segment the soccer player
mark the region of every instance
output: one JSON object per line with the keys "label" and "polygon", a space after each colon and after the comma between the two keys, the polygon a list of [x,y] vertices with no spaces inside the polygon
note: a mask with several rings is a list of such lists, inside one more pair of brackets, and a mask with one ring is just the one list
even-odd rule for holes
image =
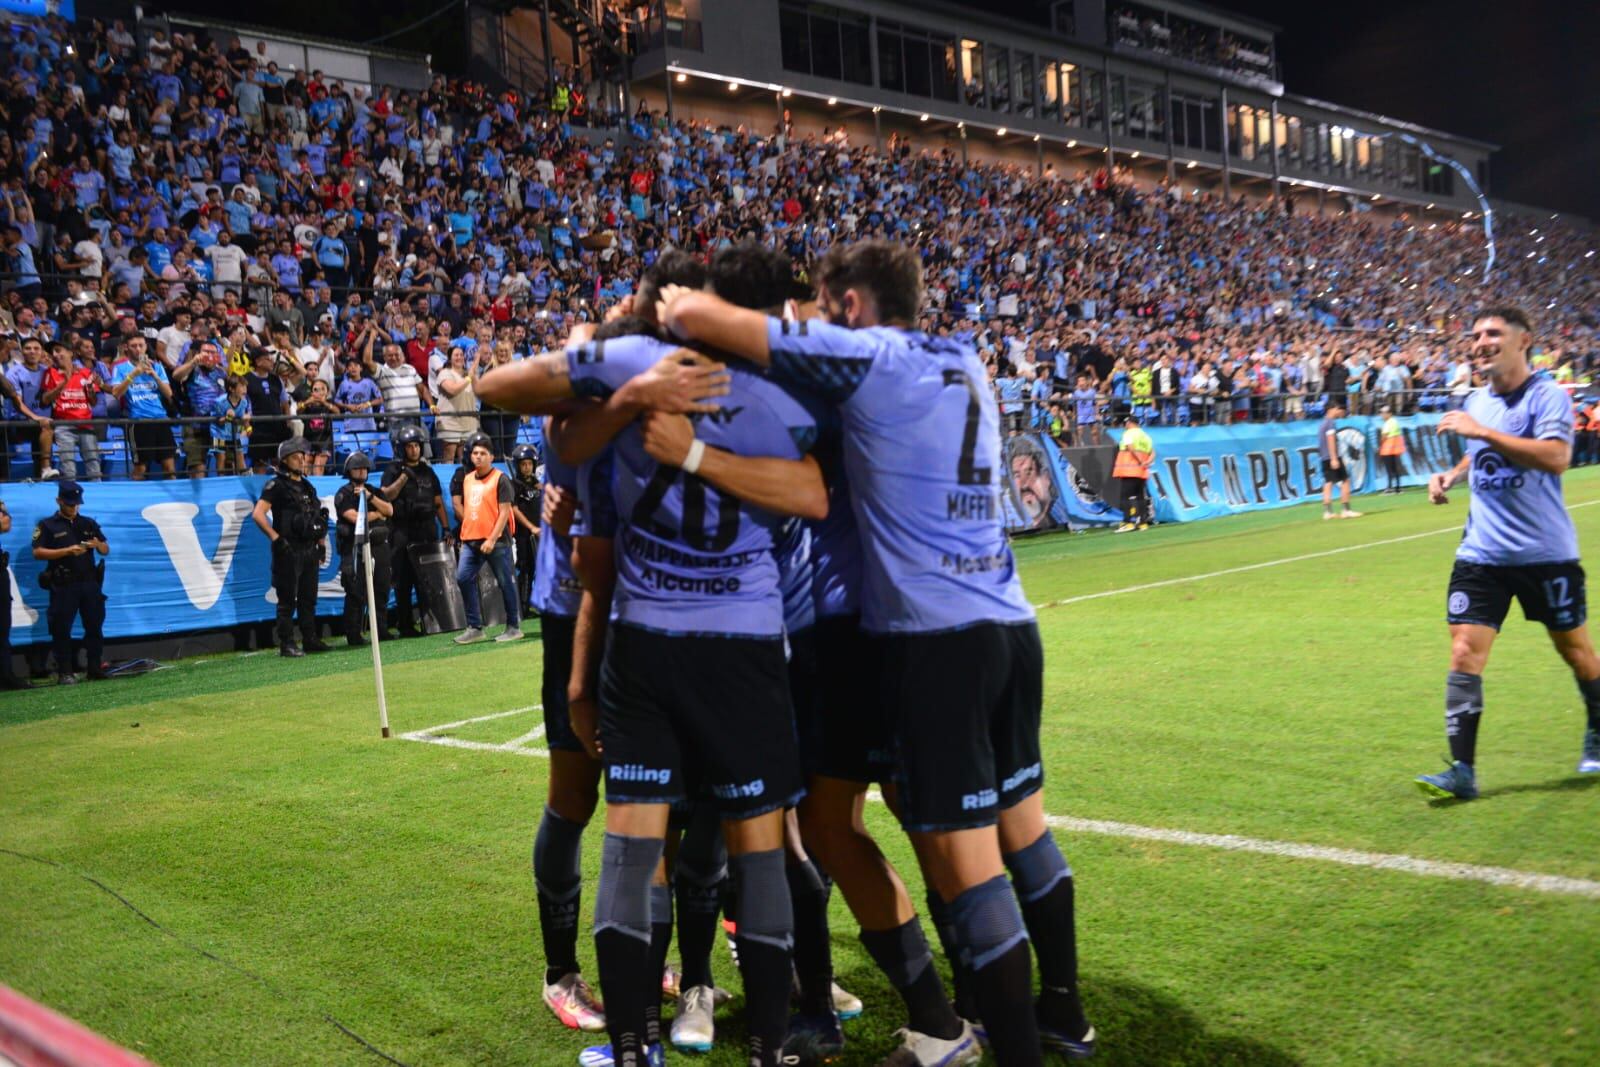
{"label": "soccer player", "polygon": [[[818,269],[819,305],[829,323],[792,323],[735,307],[708,293],[668,290],[658,318],[669,330],[768,367],[775,381],[818,391],[838,405],[845,427],[845,462],[864,551],[863,629],[879,638],[885,710],[893,719],[899,812],[939,905],[957,961],[973,971],[978,1011],[997,1059],[1003,1065],[1042,1063],[1041,1038],[1071,1057],[1091,1054],[1095,1037],[1078,998],[1071,871],[1044,822],[1039,741],[1043,656],[1033,609],[1023,595],[996,497],[1001,456],[998,413],[976,353],[964,343],[915,331],[922,295],[921,266],[914,249],[878,240],[830,250]],[[1038,950],[1044,989],[1036,1006],[1031,995],[1030,932]]]}
{"label": "soccer player", "polygon": [[1467,800],[1477,797],[1476,742],[1484,704],[1482,675],[1496,636],[1515,597],[1527,620],[1544,624],[1558,652],[1573,671],[1587,710],[1587,728],[1578,773],[1600,773],[1600,663],[1586,629],[1585,581],[1573,522],[1563,503],[1561,476],[1570,464],[1574,427],[1572,408],[1563,390],[1548,378],[1534,375],[1528,359],[1533,330],[1527,314],[1514,307],[1492,307],[1479,314],[1472,327],[1472,357],[1489,382],[1470,393],[1463,409],[1444,414],[1438,429],[1466,440],[1466,455],[1451,471],[1430,477],[1429,496],[1433,504],[1447,503],[1447,490],[1467,478],[1471,489],[1468,518],[1450,579],[1447,612],[1452,641],[1445,707],[1451,762],[1447,770],[1415,779],[1428,796]]}
{"label": "soccer player", "polygon": [[[646,1008],[659,993],[660,969],[650,970],[651,881],[663,854],[669,804],[682,795],[690,759],[721,808],[738,901],[739,959],[744,976],[751,1063],[763,1067],[780,1062],[791,979],[791,903],[784,868],[782,813],[801,793],[782,643],[783,613],[772,543],[778,515],[717,491],[696,475],[712,448],[789,463],[767,483],[788,513],[821,517],[827,493],[815,464],[798,463],[816,428],[809,415],[780,389],[748,371],[733,371],[723,405],[702,415],[681,467],[659,464],[645,452],[636,426],[616,438],[617,586],[613,620],[602,670],[599,734],[606,771],[607,829],[596,913],[596,945],[612,1041],[607,1056],[623,1067],[660,1061],[660,1046],[645,1047]],[[559,357],[540,356],[485,375],[479,394],[498,407],[519,411],[574,395],[605,396],[652,367],[674,347],[646,337],[626,337],[575,346]]]}
{"label": "soccer player", "polygon": [[1346,415],[1346,410],[1336,401],[1330,401],[1323,418],[1319,423],[1317,433],[1323,481],[1322,493],[1324,508],[1323,517],[1326,521],[1335,517],[1332,500],[1334,486],[1338,484],[1342,510],[1338,514],[1343,518],[1359,518],[1363,514],[1351,508],[1351,491],[1348,466],[1343,462],[1338,445],[1338,420]]}

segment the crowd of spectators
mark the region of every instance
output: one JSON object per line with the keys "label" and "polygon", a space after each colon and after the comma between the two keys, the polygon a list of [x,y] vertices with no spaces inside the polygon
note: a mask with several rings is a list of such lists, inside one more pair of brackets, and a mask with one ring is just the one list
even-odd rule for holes
{"label": "crowd of spectators", "polygon": [[388,434],[424,424],[440,459],[481,428],[504,456],[529,427],[476,401],[472,385],[487,368],[545,349],[631,295],[639,272],[669,247],[705,253],[754,236],[808,264],[836,241],[878,236],[916,243],[929,282],[923,329],[970,336],[991,368],[1008,425],[1087,434],[1125,405],[1161,422],[1310,416],[1325,393],[1356,392],[1355,411],[1388,394],[1404,409],[1446,404],[1472,381],[1461,336],[1473,308],[1489,299],[1524,304],[1539,316],[1540,358],[1562,373],[1584,373],[1596,352],[1594,236],[1559,220],[1501,219],[1493,280],[1483,283],[1484,235],[1478,222],[1289,210],[1287,203],[1206,196],[1176,184],[1142,185],[1117,172],[1058,177],[909,146],[854,144],[842,129],[824,137],[678,121],[642,109],[601,130],[575,128],[553,103],[438,77],[422,92],[344,84],[317,71],[286,71],[232,39],[156,31],[137,40],[127,25],[51,20],[10,22],[0,37],[0,209],[4,227],[0,354],[7,382],[8,462],[32,446],[34,475],[102,476],[101,445],[136,477],[265,467],[281,440],[297,428],[315,447],[314,474],[357,445],[384,451]]}

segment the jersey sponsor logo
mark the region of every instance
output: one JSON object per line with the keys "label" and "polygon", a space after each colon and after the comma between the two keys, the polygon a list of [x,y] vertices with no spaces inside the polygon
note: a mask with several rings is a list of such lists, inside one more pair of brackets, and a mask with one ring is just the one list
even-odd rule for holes
{"label": "jersey sponsor logo", "polygon": [[961,575],[983,573],[1004,569],[1012,564],[1012,555],[1008,550],[985,556],[973,556],[945,554],[941,556],[940,566],[945,570]]}
{"label": "jersey sponsor logo", "polygon": [[716,596],[738,593],[743,585],[739,576],[717,577],[684,576],[676,575],[647,565],[641,567],[640,574],[641,581],[659,591],[666,592]]}
{"label": "jersey sponsor logo", "polygon": [[711,790],[717,798],[726,800],[762,797],[765,791],[764,779],[759,778],[748,782],[716,784],[711,785]]}
{"label": "jersey sponsor logo", "polygon": [[742,405],[738,407],[723,407],[708,412],[696,413],[690,416],[691,420],[697,423],[704,420],[718,426],[728,426],[745,409]]}
{"label": "jersey sponsor logo", "polygon": [[1003,780],[1001,787],[1002,791],[1011,791],[1030,780],[1042,778],[1042,766],[1039,761],[1018,770]]}
{"label": "jersey sponsor logo", "polygon": [[1465,592],[1459,590],[1450,594],[1448,601],[1449,612],[1453,615],[1463,615],[1470,606],[1470,596]]}
{"label": "jersey sponsor logo", "polygon": [[968,811],[981,810],[992,807],[998,804],[998,796],[997,791],[991,788],[981,790],[977,792],[964,795],[961,800],[962,809]]}
{"label": "jersey sponsor logo", "polygon": [[608,780],[622,782],[647,782],[665,785],[671,783],[672,769],[647,767],[641,764],[615,764],[607,768]]}
{"label": "jersey sponsor logo", "polygon": [[1526,473],[1494,449],[1483,448],[1474,456],[1472,467],[1471,489],[1475,492],[1515,491],[1524,487],[1526,483]]}

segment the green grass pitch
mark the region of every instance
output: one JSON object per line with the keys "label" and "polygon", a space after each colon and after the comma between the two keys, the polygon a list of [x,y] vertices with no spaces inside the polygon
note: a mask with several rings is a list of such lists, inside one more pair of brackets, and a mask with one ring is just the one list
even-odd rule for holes
{"label": "green grass pitch", "polygon": [[[1046,808],[1058,816],[1565,876],[1567,892],[1065,827],[1059,837],[1077,873],[1083,982],[1106,1064],[1600,1064],[1600,779],[1574,776],[1585,721],[1578,692],[1541,631],[1514,612],[1488,668],[1478,803],[1430,805],[1410,778],[1443,765],[1444,586],[1466,499],[1433,509],[1416,490],[1400,498],[1366,497],[1362,520],[1323,522],[1313,506],[1133,534],[1038,538],[1017,545],[1046,646]],[[330,1021],[334,1019],[404,1064],[572,1065],[586,1038],[558,1027],[538,999],[541,974],[529,856],[548,765],[535,755],[492,749],[532,731],[539,714],[528,710],[448,732],[478,749],[379,739],[367,652],[350,650],[294,662],[257,654],[185,662],[145,678],[0,697],[0,961],[0,979],[165,1065],[381,1063]],[[385,668],[396,734],[537,703],[539,643],[458,649],[436,638],[390,646]],[[848,1025],[850,1063],[873,1064],[893,1047],[901,1010],[863,952],[836,893],[834,953],[840,982],[867,1001],[867,1015]],[[1600,558],[1600,475],[1581,470],[1567,480],[1586,555]],[[921,899],[910,851],[881,805],[868,806],[872,826]],[[721,1014],[718,1049],[700,1063],[735,1065],[743,1038],[735,1003]],[[161,925],[154,927],[74,872],[95,877]],[[717,978],[737,992],[739,977],[719,944]],[[593,826],[586,854],[592,879],[600,833]]]}

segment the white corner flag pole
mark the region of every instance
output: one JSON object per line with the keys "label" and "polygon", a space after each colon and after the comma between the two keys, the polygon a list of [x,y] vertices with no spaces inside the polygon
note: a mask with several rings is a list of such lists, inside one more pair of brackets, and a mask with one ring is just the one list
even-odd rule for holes
{"label": "white corner flag pole", "polygon": [[372,622],[370,642],[380,725],[382,738],[389,738],[391,734],[387,715],[386,698],[381,658],[380,635],[384,628],[377,625],[377,615],[374,605],[374,563],[371,546],[367,534],[367,490],[363,487],[363,495],[356,525],[355,540],[362,553],[366,600],[369,618]]}

